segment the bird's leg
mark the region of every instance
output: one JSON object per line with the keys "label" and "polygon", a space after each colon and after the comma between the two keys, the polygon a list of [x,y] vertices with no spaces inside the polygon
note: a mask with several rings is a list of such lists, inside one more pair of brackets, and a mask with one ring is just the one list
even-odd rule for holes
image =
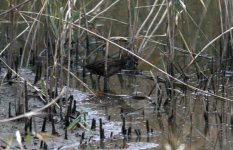
{"label": "bird's leg", "polygon": [[99,74],[98,78],[97,83],[98,81],[98,90],[101,91],[100,84],[100,78],[101,76]]}
{"label": "bird's leg", "polygon": [[92,84],[92,88],[96,90],[96,80],[95,82],[91,73],[90,75],[90,79]]}
{"label": "bird's leg", "polygon": [[117,74],[120,84],[121,88],[124,88],[124,84],[123,86],[124,81],[122,75],[123,74]]}
{"label": "bird's leg", "polygon": [[108,77],[104,77],[104,91],[105,93],[109,91],[109,78]]}

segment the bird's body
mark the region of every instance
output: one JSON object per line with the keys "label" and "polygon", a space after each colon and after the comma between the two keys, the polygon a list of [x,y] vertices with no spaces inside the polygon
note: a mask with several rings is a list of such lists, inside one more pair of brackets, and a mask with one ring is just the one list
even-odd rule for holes
{"label": "bird's body", "polygon": [[107,60],[107,71],[105,74],[105,66],[106,60],[103,60],[97,61],[93,63],[91,63],[85,66],[92,74],[95,74],[100,76],[109,77],[115,74],[119,73],[124,66],[126,62],[126,60],[124,59],[112,59],[112,58]]}
{"label": "bird's body", "polygon": [[107,61],[107,71],[105,71],[105,68],[106,60],[102,60],[96,61],[92,63],[86,65],[85,67],[89,70],[91,74],[95,74],[99,76],[98,79],[98,86],[100,82],[100,77],[102,76],[107,78],[112,76],[120,72],[121,72],[122,69],[135,69],[137,64],[137,59],[131,56],[127,56],[125,55],[120,58],[108,58]]}

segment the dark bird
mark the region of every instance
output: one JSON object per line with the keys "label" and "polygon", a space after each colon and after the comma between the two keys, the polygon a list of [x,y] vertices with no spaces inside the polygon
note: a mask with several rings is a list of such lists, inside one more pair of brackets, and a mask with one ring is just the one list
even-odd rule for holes
{"label": "dark bird", "polygon": [[133,56],[124,55],[120,58],[108,58],[107,61],[107,71],[105,74],[105,64],[106,60],[105,59],[103,60],[96,61],[92,63],[86,65],[85,67],[93,74],[99,75],[99,79],[101,76],[105,77],[109,77],[118,73],[123,69],[136,69],[137,61],[137,59]]}
{"label": "dark bird", "polygon": [[[121,72],[122,69],[130,69],[128,70],[136,69],[137,64],[137,60],[136,57],[127,55],[124,55],[120,58],[108,58],[107,61],[107,73],[105,70],[105,64],[106,60],[105,59],[103,60],[96,61],[92,63],[86,65],[85,67],[89,70],[91,74],[95,74],[98,75],[98,81],[97,79],[98,85],[99,90],[100,88],[100,76],[107,77],[107,78],[112,76],[120,72]],[[104,91],[106,91],[107,87],[105,85],[104,87]],[[92,77],[91,75],[91,80],[93,81]]]}

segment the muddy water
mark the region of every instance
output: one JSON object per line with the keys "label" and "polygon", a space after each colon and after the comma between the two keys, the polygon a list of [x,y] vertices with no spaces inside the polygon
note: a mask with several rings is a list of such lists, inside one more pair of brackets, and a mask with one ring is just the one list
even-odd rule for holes
{"label": "muddy water", "polygon": [[[1,136],[2,142],[1,146],[5,147],[8,143],[11,149],[17,149],[19,146],[15,138],[15,133],[18,129],[26,140],[23,143],[24,147],[38,149],[41,141],[37,138],[34,138],[35,132],[45,140],[49,149],[95,149],[97,148],[104,149],[165,149],[170,147],[173,149],[181,148],[200,149],[229,149],[232,145],[231,141],[232,137],[231,127],[229,123],[220,123],[219,119],[219,108],[216,109],[213,102],[217,99],[200,92],[187,91],[184,93],[182,88],[176,88],[177,107],[177,112],[173,117],[171,112],[172,106],[164,106],[159,109],[153,102],[157,102],[154,94],[144,98],[130,94],[131,88],[126,91],[119,92],[119,88],[125,88],[139,84],[146,86],[149,89],[142,91],[140,87],[136,90],[138,94],[144,95],[153,85],[151,80],[139,78],[132,81],[130,77],[124,76],[125,84],[121,87],[116,75],[109,80],[115,86],[110,86],[111,91],[117,91],[120,93],[112,93],[104,94],[99,92],[98,98],[93,98],[88,93],[80,91],[76,89],[70,89],[70,94],[72,94],[77,102],[77,110],[82,113],[82,123],[86,124],[87,129],[77,128],[78,129],[68,131],[68,140],[64,140],[64,126],[57,115],[56,127],[57,135],[52,135],[51,122],[47,123],[46,132],[41,132],[44,114],[36,115],[33,120],[34,125],[32,134],[29,136],[24,136],[24,122],[20,121],[9,122],[1,124]],[[19,87],[17,84],[9,85],[4,83],[1,87],[1,119],[8,118],[8,103],[12,102],[12,114],[14,117],[14,105]],[[43,103],[39,100],[31,97],[29,100],[31,111],[43,106]],[[99,119],[102,119],[105,136],[105,140],[100,140],[99,131]],[[29,80],[33,78],[31,70],[24,69],[19,73]],[[131,135],[122,135],[123,118],[125,118],[125,128],[128,130],[131,126]],[[204,114],[205,110],[205,105],[208,98],[210,102],[208,114],[208,122],[206,122]],[[96,131],[90,131],[91,123],[94,117],[97,123]],[[231,116],[227,112],[222,120],[226,120]],[[146,121],[149,120],[149,133],[147,133]],[[81,136],[85,132],[85,139],[80,144]],[[12,144],[7,140],[8,138],[12,140]],[[138,135],[139,129],[141,136]],[[165,93],[163,99],[166,99]],[[171,122],[175,118],[175,122]],[[163,83],[160,83],[162,88]]]}
{"label": "muddy water", "polygon": [[[112,127],[119,127],[114,129],[118,133],[113,133],[113,138],[111,135],[111,131],[106,133],[107,140],[102,141],[80,146],[83,148],[94,147],[109,149],[118,149],[122,148],[127,149],[133,149],[139,146],[143,149],[180,149],[231,149],[232,143],[232,136],[230,108],[231,103],[222,101],[220,99],[201,92],[186,89],[178,84],[175,84],[175,96],[173,100],[176,100],[176,113],[172,113],[174,106],[164,104],[167,97],[166,91],[164,83],[159,83],[161,89],[162,100],[163,106],[158,109],[158,96],[157,98],[154,90],[149,97],[139,98],[142,94],[144,96],[149,94],[155,83],[154,80],[142,78],[142,76],[132,77],[133,76],[123,75],[123,83],[119,82],[119,77],[116,75],[110,78],[110,93],[102,93],[97,89],[98,98],[90,101],[87,101],[86,106],[92,106],[100,115],[96,118],[106,118],[106,130],[109,131],[109,122],[113,122]],[[124,117],[126,121],[126,128],[132,127],[132,137],[123,136],[121,132],[122,120]],[[226,77],[229,82],[225,86],[227,94],[232,92],[232,74],[230,73]],[[203,84],[200,80],[198,83],[194,76],[190,75],[189,83],[195,86],[199,87]],[[154,130],[147,135],[146,125],[147,120],[149,121],[150,131]],[[142,136],[138,137],[135,130],[140,129]],[[91,81],[86,80],[90,87],[94,86]],[[103,83],[101,78],[100,86],[103,90]],[[217,87],[219,95],[222,88],[221,87]],[[135,92],[137,92],[137,97],[133,97]],[[95,77],[94,80],[98,80]],[[214,92],[210,90],[209,92]]]}
{"label": "muddy water", "polygon": [[[73,95],[75,100],[77,101],[77,109],[82,115],[82,123],[86,124],[86,130],[82,129],[83,128],[68,131],[68,140],[64,140],[64,129],[65,127],[57,115],[54,116],[56,121],[56,135],[52,135],[51,132],[52,128],[51,123],[47,123],[46,128],[46,132],[41,132],[44,117],[46,116],[46,112],[41,112],[33,117],[33,128],[29,135],[24,131],[25,125],[23,120],[12,121],[4,123],[1,123],[1,133],[2,143],[1,145],[3,148],[8,146],[11,149],[15,149],[19,148],[19,144],[17,143],[15,135],[16,131],[20,131],[23,141],[24,148],[37,149],[40,147],[41,140],[45,141],[49,149],[57,148],[64,149],[75,149],[98,148],[102,148],[106,149],[113,148],[124,148],[133,149],[139,146],[144,149],[157,147],[160,145],[156,141],[160,134],[159,132],[155,130],[153,124],[150,127],[150,133],[147,133],[145,126],[149,116],[155,109],[149,105],[151,99],[142,98],[138,100],[132,99],[130,95],[115,96],[115,94],[107,95],[94,98],[87,93],[74,89],[69,89],[69,94]],[[23,88],[23,84],[16,80],[13,81],[15,82],[10,85],[4,82],[1,87],[0,100],[1,119],[9,118],[9,107],[8,107],[11,102],[11,116],[15,116],[15,111],[16,103],[19,99],[21,91]],[[29,109],[32,111],[44,106],[43,102],[37,98],[33,96],[29,96]],[[20,69],[19,74],[25,78],[29,82],[33,82],[35,75],[30,69]],[[130,127],[132,128],[132,132],[130,136],[122,135],[122,118],[125,118],[126,130]],[[98,128],[99,128],[99,119],[102,119],[104,131],[105,131],[105,140],[100,140]],[[96,131],[90,131],[91,122],[93,118],[97,120],[97,126]],[[3,80],[7,70],[3,69],[1,71],[1,79]],[[85,132],[85,137],[81,144],[80,140],[80,135]],[[139,136],[135,134],[134,130],[139,130],[140,128],[141,135]],[[33,93],[29,92],[29,95]]]}
{"label": "muddy water", "polygon": [[[175,115],[170,111],[175,108],[171,105],[165,105],[158,109],[158,98],[153,90],[151,95],[147,97],[142,97],[148,94],[154,84],[151,79],[146,79],[139,77],[133,78],[122,74],[124,81],[121,86],[117,75],[110,78],[110,92],[104,94],[95,90],[98,97],[94,98],[80,88],[71,88],[69,94],[72,94],[77,102],[77,110],[82,113],[82,123],[85,123],[87,129],[79,128],[68,131],[68,140],[64,140],[64,125],[60,120],[58,116],[55,116],[56,120],[55,124],[57,133],[56,135],[51,135],[52,129],[51,122],[47,122],[46,132],[40,132],[42,127],[43,121],[45,114],[38,114],[33,119],[33,127],[32,132],[29,137],[24,135],[24,121],[14,121],[1,123],[1,146],[5,147],[9,144],[11,149],[19,149],[15,134],[18,129],[25,140],[23,143],[24,147],[38,149],[40,146],[41,140],[34,138],[36,134],[41,137],[47,144],[49,149],[94,149],[98,148],[105,149],[140,149],[163,149],[171,147],[173,149],[181,148],[200,149],[230,149],[232,145],[232,133],[230,121],[230,112],[229,103],[223,102],[206,94],[199,92],[185,90],[181,87],[176,87],[176,97],[177,102]],[[4,82],[1,87],[0,97],[1,119],[8,118],[8,111],[9,101],[13,104],[11,114],[15,116],[15,101],[19,98],[18,93],[23,84],[13,83],[11,86]],[[39,100],[33,97],[29,99],[29,109],[32,110],[42,107],[44,104]],[[23,69],[18,72],[30,82],[34,80],[34,76],[31,70]],[[105,139],[101,140],[99,134],[99,119],[102,118]],[[97,123],[96,131],[90,131],[91,123],[94,117]],[[127,130],[127,134],[123,136],[122,132],[123,118],[125,118],[125,127]],[[164,103],[166,99],[166,92],[162,90],[161,95]],[[226,86],[228,93],[232,90],[232,85]],[[147,133],[146,123],[148,119],[149,123],[149,133]],[[87,82],[91,88],[92,83],[87,75]],[[85,131],[85,137],[80,144],[81,136]],[[1,72],[3,78],[6,73],[3,68]],[[131,126],[131,135],[128,137],[128,130]],[[205,114],[206,110],[207,100],[209,104],[207,113]],[[163,90],[165,83],[159,83]],[[220,112],[222,106],[226,109]],[[100,86],[104,86],[101,81]]]}

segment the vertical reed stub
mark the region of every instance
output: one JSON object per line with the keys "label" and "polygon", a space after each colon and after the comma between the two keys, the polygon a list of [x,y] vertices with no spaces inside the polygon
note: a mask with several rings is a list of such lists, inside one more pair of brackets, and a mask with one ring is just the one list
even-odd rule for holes
{"label": "vertical reed stub", "polygon": [[25,102],[25,112],[28,112],[29,111],[28,102],[28,93],[27,86],[27,82],[25,79],[24,84],[24,88]]}
{"label": "vertical reed stub", "polygon": [[149,122],[150,121],[146,120],[146,126],[147,134],[151,133],[150,132],[149,126]]}

